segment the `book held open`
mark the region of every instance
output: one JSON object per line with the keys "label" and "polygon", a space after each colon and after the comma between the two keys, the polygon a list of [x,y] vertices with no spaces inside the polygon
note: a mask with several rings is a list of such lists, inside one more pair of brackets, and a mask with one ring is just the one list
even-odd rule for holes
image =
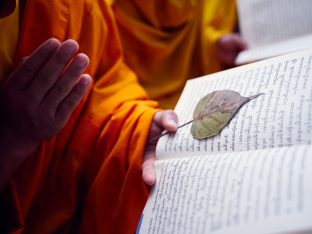
{"label": "book held open", "polygon": [[138,233],[261,233],[312,233],[312,75],[312,48],[209,75],[188,81],[175,109],[181,124],[190,120],[197,102],[208,93],[218,90],[234,90],[245,96],[251,96],[260,93],[264,94],[244,105],[220,134],[209,139],[197,140],[190,135],[190,125],[181,128],[174,134],[161,137],[157,145],[156,176],[157,180],[142,215],[142,219],[138,228]]}
{"label": "book held open", "polygon": [[237,0],[237,4],[240,30],[242,37],[246,42],[249,48],[249,49],[241,52],[236,59],[236,63],[238,65],[252,62],[284,54],[295,51],[312,47],[312,5],[310,0]]}

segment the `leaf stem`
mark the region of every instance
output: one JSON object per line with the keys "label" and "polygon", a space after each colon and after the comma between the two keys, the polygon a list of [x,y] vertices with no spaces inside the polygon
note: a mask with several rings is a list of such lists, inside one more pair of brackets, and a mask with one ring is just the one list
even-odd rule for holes
{"label": "leaf stem", "polygon": [[[174,132],[166,131],[165,132],[158,136],[153,138],[153,139],[150,140],[150,142],[153,142],[157,140],[161,137],[170,133],[172,133]],[[193,122],[194,120],[195,119],[191,120],[177,127],[177,129],[178,129],[187,125]]]}
{"label": "leaf stem", "polygon": [[[153,139],[150,140],[151,143],[157,140],[161,137],[170,133],[173,133],[169,131],[165,131],[165,132],[158,136],[153,138]],[[249,101],[258,97],[261,95],[265,94],[264,93],[261,93],[248,97],[248,101]],[[177,129],[178,129],[193,122],[194,120],[195,119],[191,120],[177,127]]]}

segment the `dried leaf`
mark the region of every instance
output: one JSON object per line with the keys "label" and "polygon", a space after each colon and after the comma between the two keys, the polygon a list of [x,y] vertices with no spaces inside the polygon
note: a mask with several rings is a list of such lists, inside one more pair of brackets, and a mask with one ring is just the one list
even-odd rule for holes
{"label": "dried leaf", "polygon": [[[219,90],[211,93],[206,96],[199,101],[194,111],[193,115],[193,119],[177,127],[180,128],[191,123],[193,123],[191,127],[191,133],[193,137],[198,139],[202,139],[214,136],[221,132],[221,131],[229,122],[241,107],[247,102],[263,94],[263,93],[248,97],[243,97],[237,92],[230,90]],[[170,133],[169,131],[165,131],[165,132],[158,136],[152,139],[150,142],[153,142],[157,140],[161,137]]]}
{"label": "dried leaf", "polygon": [[194,111],[193,116],[193,123],[191,129],[191,133],[193,137],[197,139],[201,139],[214,136],[221,132],[221,131],[229,122],[237,112],[242,105],[251,100],[262,94],[260,94],[250,97],[243,97],[237,92],[230,90],[218,90],[220,91],[215,91],[207,95],[199,101]]}

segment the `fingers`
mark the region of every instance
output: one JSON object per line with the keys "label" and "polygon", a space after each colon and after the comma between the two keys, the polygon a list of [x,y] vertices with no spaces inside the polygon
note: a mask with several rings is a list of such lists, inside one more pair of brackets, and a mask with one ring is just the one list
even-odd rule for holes
{"label": "fingers", "polygon": [[33,79],[35,75],[39,72],[42,67],[50,58],[55,52],[60,45],[60,43],[57,39],[51,38],[53,39],[50,39],[45,42],[40,46],[27,58],[22,62],[21,62],[16,70],[12,73],[7,82],[7,85],[13,84],[16,88],[21,89],[25,88]]}
{"label": "fingers", "polygon": [[64,120],[64,116],[69,116],[81,100],[86,93],[88,89],[88,87],[91,81],[91,77],[85,74],[80,77],[79,81],[70,93],[60,104],[56,112],[55,117],[57,121],[62,121],[63,118]]}
{"label": "fingers", "polygon": [[237,34],[234,34],[234,39],[233,37],[234,42],[236,45],[239,51],[246,50],[248,48],[246,43],[245,42],[242,38],[242,37]]}
{"label": "fingers", "polygon": [[240,35],[233,33],[222,36],[217,43],[218,49],[217,53],[220,61],[222,65],[226,68],[230,68],[236,65],[235,62],[237,55],[243,50],[247,49],[247,45],[246,44],[243,40]]}
{"label": "fingers", "polygon": [[73,57],[77,52],[79,48],[78,43],[73,40],[67,40],[59,47],[53,55],[38,73],[30,89],[32,92],[36,92],[38,100],[38,102],[42,101],[46,94],[55,83],[67,65]]}
{"label": "fingers", "polygon": [[156,159],[155,152],[151,152],[147,154],[146,153],[142,166],[142,176],[144,183],[150,186],[154,185],[154,184],[156,180],[156,175],[154,163]]}
{"label": "fingers", "polygon": [[81,77],[80,77],[88,65],[89,61],[88,57],[84,54],[78,54],[74,59],[62,76],[58,79],[56,83],[51,89],[48,93],[47,95],[42,102],[41,105],[54,107],[56,109],[66,96],[71,92],[73,88],[78,82]]}
{"label": "fingers", "polygon": [[[82,75],[89,63],[88,57],[84,54],[75,55],[78,49],[78,44],[72,40],[68,40],[62,44],[56,39],[51,39],[41,45],[34,53],[22,60],[17,69],[12,73],[11,78],[1,89],[1,98],[0,102],[4,123],[9,132],[26,142],[37,143],[50,138],[62,130],[70,116],[70,115],[86,93],[91,80],[90,75]],[[19,90],[15,86],[24,87]]]}
{"label": "fingers", "polygon": [[154,117],[154,120],[158,127],[159,127],[168,131],[173,132],[177,130],[177,126],[178,118],[175,112],[171,110],[164,110],[166,111],[161,111],[156,113]]}
{"label": "fingers", "polygon": [[177,130],[178,126],[177,127],[178,118],[175,112],[171,110],[167,110],[165,111],[161,111],[157,112],[154,116],[153,121],[150,127],[148,140],[151,145],[154,146],[157,144],[157,141],[161,135],[159,134],[161,134],[163,130],[167,130],[169,132],[174,132]]}
{"label": "fingers", "polygon": [[165,130],[173,132],[177,130],[177,126],[178,118],[175,112],[171,110],[164,110],[166,111],[161,111],[157,112],[154,116],[153,121],[150,127],[149,138],[145,147],[144,160],[143,159],[142,170],[142,177],[144,181],[147,185],[153,185],[155,182],[156,178],[154,164],[155,159],[156,141],[150,141],[153,139],[161,133],[161,131],[165,129]]}

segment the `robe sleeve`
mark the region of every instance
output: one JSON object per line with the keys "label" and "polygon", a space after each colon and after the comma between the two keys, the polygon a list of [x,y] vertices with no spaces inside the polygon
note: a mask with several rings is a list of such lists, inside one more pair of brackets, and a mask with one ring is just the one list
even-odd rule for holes
{"label": "robe sleeve", "polygon": [[5,217],[8,213],[10,222],[4,223],[0,228],[8,233],[134,233],[148,195],[148,189],[142,180],[141,165],[150,124],[156,111],[156,103],[148,100],[144,89],[138,84],[136,76],[123,61],[123,53],[112,12],[105,1],[97,0],[72,1],[66,0],[43,1],[39,0],[28,0],[24,8],[23,23],[16,58],[17,63],[24,56],[28,55],[43,42],[49,38],[55,37],[62,41],[70,38],[78,41],[81,51],[89,56],[91,62],[89,68],[86,72],[90,74],[93,80],[88,94],[73,113],[63,130],[56,136],[41,144],[34,154],[29,156],[0,197],[0,216]]}
{"label": "robe sleeve", "polygon": [[[141,167],[145,144],[150,124],[155,111],[156,103],[146,100],[146,93],[138,83],[135,75],[125,64],[123,60],[123,53],[111,10],[103,1],[98,1],[98,7],[94,3],[92,8],[88,9],[84,5],[84,14],[78,41],[81,47],[81,51],[87,53],[91,61],[90,71],[94,78],[94,84],[84,112],[83,121],[95,125],[98,130],[97,137],[93,136],[95,143],[92,148],[92,156],[86,166],[82,179],[84,188],[87,192],[84,194],[80,229],[80,233],[134,233],[148,194],[148,190],[142,180]],[[81,146],[81,136],[85,136],[84,128],[78,128],[71,143],[73,148]],[[69,26],[70,34],[76,31],[77,26],[73,24]],[[70,22],[78,22],[75,19]]]}

